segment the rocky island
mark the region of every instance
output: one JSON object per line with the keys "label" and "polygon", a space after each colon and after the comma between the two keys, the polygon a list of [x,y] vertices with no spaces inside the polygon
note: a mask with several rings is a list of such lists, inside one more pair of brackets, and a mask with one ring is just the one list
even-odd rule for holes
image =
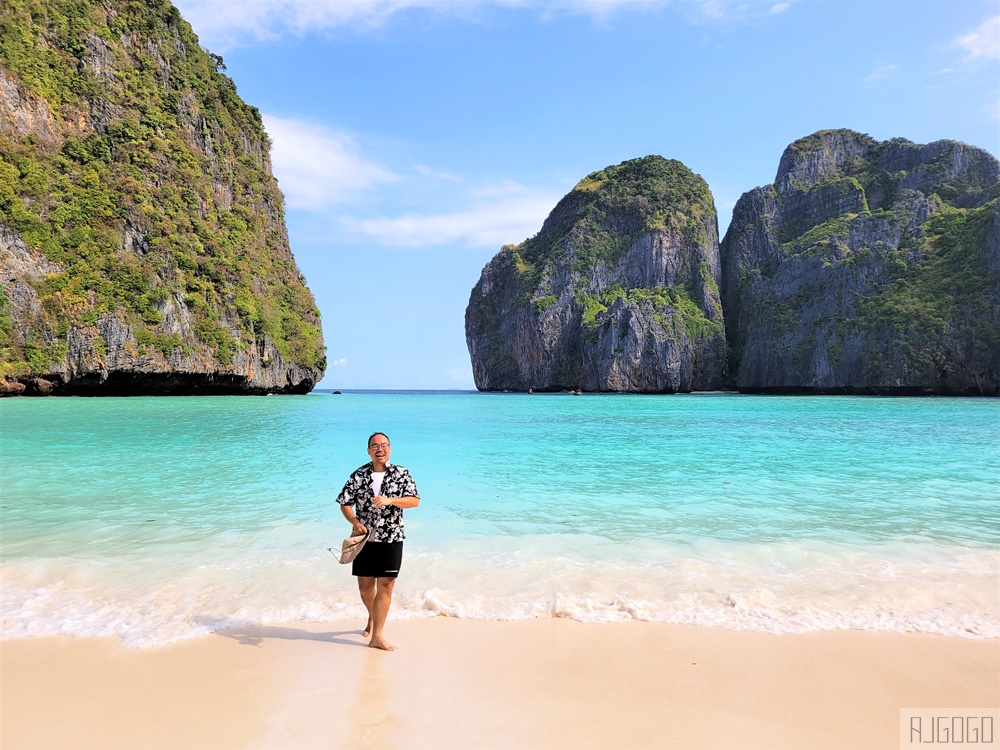
{"label": "rocky island", "polygon": [[573,390],[667,393],[718,388],[727,378],[725,331],[719,290],[720,266],[717,218],[712,196],[704,180],[679,162],[650,155],[587,175],[553,210],[537,235],[516,246],[506,246],[484,269],[466,310],[466,334],[476,386],[481,390],[542,391]]}
{"label": "rocky island", "polygon": [[782,155],[774,183],[743,194],[722,244],[722,297],[736,387],[743,392],[982,395],[1000,395],[1000,163],[986,151],[947,139],[922,146],[900,138],[882,142],[849,130],[822,131],[792,143]]}
{"label": "rocky island", "polygon": [[707,185],[682,164],[651,155],[588,175],[557,205],[537,235],[516,246],[505,246],[484,269],[466,310],[466,337],[479,390],[568,390],[659,393],[727,388],[749,393],[1000,396],[1000,163],[986,151],[947,139],[922,146],[900,138],[882,142],[849,130],[821,131],[791,144],[781,158],[775,182],[742,195],[720,248],[713,199]]}
{"label": "rocky island", "polygon": [[241,100],[221,58],[202,49],[188,24],[167,0],[137,3],[118,0],[51,2],[5,0],[0,11],[0,391],[9,394],[125,394],[307,393],[324,374],[325,356],[318,310],[290,250],[283,214],[283,199],[271,171],[268,140],[258,111]]}

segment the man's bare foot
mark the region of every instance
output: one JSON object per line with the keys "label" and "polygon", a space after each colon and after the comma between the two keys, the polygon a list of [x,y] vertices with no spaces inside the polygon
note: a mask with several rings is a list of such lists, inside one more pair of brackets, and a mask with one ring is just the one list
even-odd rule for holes
{"label": "man's bare foot", "polygon": [[374,648],[389,651],[395,651],[396,647],[390,644],[383,639],[379,638],[372,638],[369,644],[369,648]]}
{"label": "man's bare foot", "polygon": [[370,617],[363,632],[363,637],[368,637],[371,633],[373,625],[372,621]]}

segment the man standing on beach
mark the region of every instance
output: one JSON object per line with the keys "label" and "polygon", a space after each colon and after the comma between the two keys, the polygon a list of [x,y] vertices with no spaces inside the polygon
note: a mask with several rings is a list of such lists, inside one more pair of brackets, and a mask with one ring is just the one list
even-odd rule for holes
{"label": "man standing on beach", "polygon": [[371,531],[370,537],[352,564],[352,574],[357,577],[361,598],[368,612],[368,620],[363,636],[371,636],[369,647],[392,651],[396,648],[384,640],[382,632],[389,611],[394,585],[401,566],[404,534],[402,509],[416,507],[420,502],[415,482],[406,468],[388,462],[391,449],[389,439],[384,433],[376,432],[368,438],[368,453],[372,460],[352,473],[337,498],[344,516],[352,525],[352,533],[356,535]]}

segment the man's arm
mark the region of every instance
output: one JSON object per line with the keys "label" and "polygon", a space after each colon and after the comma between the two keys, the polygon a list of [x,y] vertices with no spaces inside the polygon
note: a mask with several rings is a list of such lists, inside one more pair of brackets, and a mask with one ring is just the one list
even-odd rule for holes
{"label": "man's arm", "polygon": [[419,496],[390,497],[378,496],[373,499],[374,506],[381,508],[381,507],[393,505],[402,509],[417,507],[420,501]]}
{"label": "man's arm", "polygon": [[402,509],[417,507],[420,501],[416,485],[408,470],[403,467],[389,467],[395,472],[394,479],[399,483],[392,487],[392,491],[406,493],[399,496],[390,497],[380,496],[373,499],[373,503],[380,508],[389,505],[393,505]]}
{"label": "man's arm", "polygon": [[352,524],[352,530],[355,535],[363,534],[368,530],[357,518],[352,507],[348,505],[341,505],[340,507],[343,515],[348,522]]}

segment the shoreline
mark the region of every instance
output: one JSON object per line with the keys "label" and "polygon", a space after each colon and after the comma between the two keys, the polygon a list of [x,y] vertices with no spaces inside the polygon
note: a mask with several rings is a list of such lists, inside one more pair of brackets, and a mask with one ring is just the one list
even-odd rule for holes
{"label": "shoreline", "polygon": [[390,654],[367,648],[357,620],[258,626],[229,630],[150,649],[127,650],[116,637],[42,636],[0,641],[0,685],[3,701],[0,746],[24,749],[56,747],[231,748],[507,748],[599,747],[637,743],[678,748],[731,747],[898,748],[900,709],[925,707],[992,708],[1000,707],[1000,639],[970,639],[918,633],[885,633],[843,630],[780,635],[697,626],[638,622],[593,624],[558,618],[499,622],[441,617],[393,621],[391,614],[385,637],[400,649]]}

